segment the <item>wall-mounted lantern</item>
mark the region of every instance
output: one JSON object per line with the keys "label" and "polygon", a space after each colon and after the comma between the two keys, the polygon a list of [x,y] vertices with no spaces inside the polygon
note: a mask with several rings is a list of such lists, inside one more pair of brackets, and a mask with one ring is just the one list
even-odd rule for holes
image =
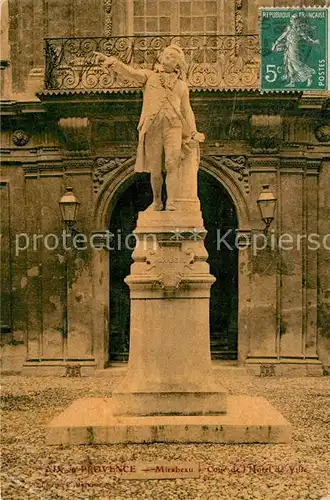
{"label": "wall-mounted lantern", "polygon": [[73,188],[69,186],[59,202],[63,222],[64,222],[68,228],[72,228],[77,221],[77,217],[80,203],[76,197],[73,192]]}
{"label": "wall-mounted lantern", "polygon": [[267,234],[269,229],[270,225],[274,219],[275,210],[276,206],[277,199],[273,193],[269,188],[269,185],[264,185],[262,190],[257,201],[261,217],[265,225],[264,233]]}

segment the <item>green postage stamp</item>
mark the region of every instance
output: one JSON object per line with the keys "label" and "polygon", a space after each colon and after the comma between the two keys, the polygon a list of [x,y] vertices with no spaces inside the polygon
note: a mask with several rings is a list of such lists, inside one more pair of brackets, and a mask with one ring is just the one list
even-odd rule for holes
{"label": "green postage stamp", "polygon": [[295,90],[304,91],[324,91],[329,89],[329,8],[261,8],[261,64],[260,87],[261,91],[290,91]]}

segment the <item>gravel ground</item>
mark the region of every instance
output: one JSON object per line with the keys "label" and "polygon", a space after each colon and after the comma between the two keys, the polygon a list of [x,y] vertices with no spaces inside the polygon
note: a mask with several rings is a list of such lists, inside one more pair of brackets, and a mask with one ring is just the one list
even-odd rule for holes
{"label": "gravel ground", "polygon": [[[68,499],[72,500],[95,499],[99,500],[194,499],[218,500],[225,499],[293,500],[330,498],[330,426],[329,415],[330,377],[310,378],[260,378],[233,374],[226,384],[231,393],[266,397],[293,425],[293,442],[289,445],[250,445],[170,444],[77,446],[73,447],[63,446],[47,447],[44,443],[44,427],[53,417],[77,398],[91,396],[109,396],[116,378],[46,378],[10,376],[3,377],[2,460],[2,499],[7,500]],[[127,480],[101,473],[90,475],[84,473],[74,474],[70,468],[85,463],[97,465],[131,461],[151,461],[155,460],[200,462],[202,471],[199,479]],[[209,472],[209,468],[218,467],[218,472]],[[267,471],[259,469],[272,465]],[[251,466],[260,466],[258,471]]]}

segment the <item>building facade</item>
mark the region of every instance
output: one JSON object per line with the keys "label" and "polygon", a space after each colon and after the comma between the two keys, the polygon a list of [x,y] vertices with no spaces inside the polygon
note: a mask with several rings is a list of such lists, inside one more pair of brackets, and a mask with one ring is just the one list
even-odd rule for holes
{"label": "building facade", "polygon": [[[129,273],[137,213],[150,205],[151,193],[147,174],[134,174],[138,122],[142,101],[141,88],[93,64],[93,51],[113,54],[129,65],[153,68],[163,47],[174,41],[183,47],[187,60],[191,102],[199,129],[207,135],[201,149],[199,193],[204,221],[208,234],[205,242],[212,274],[218,279],[212,287],[210,313],[210,348],[213,359],[232,359],[258,373],[262,365],[275,365],[275,373],[321,374],[330,364],[330,93],[305,92],[259,93],[259,41],[258,0],[166,0],[10,0],[2,4],[1,111],[1,243],[2,261],[1,328],[4,371],[32,374],[66,374],[67,367],[79,365],[86,374],[129,358],[129,291],[123,280]],[[65,240],[59,201],[69,185],[80,202],[74,245]],[[277,200],[275,215],[266,242],[260,239],[264,226],[256,203],[264,185],[269,185]],[[281,6],[282,1],[263,0],[262,7]],[[104,245],[111,232],[111,244]]]}

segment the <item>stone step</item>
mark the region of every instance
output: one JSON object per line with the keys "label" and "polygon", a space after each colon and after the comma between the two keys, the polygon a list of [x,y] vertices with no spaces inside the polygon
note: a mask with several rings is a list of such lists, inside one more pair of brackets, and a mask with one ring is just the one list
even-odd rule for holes
{"label": "stone step", "polygon": [[[220,374],[225,374],[241,376],[250,376],[250,374],[246,367],[237,365],[237,362],[233,361],[221,361],[217,360],[212,362],[212,366],[215,371]],[[126,374],[127,368],[127,363],[113,363],[110,367],[103,369],[97,369],[95,372],[95,376],[98,377],[110,378],[118,376],[122,376]]]}
{"label": "stone step", "polygon": [[76,401],[59,415],[53,419],[46,429],[46,445],[81,445],[127,443],[149,443],[158,442],[199,443],[290,443],[292,435],[291,424],[274,408],[263,398],[259,397],[237,396],[229,396],[227,412],[223,415],[175,416],[153,416],[117,417],[113,415],[111,398],[84,398]]}

